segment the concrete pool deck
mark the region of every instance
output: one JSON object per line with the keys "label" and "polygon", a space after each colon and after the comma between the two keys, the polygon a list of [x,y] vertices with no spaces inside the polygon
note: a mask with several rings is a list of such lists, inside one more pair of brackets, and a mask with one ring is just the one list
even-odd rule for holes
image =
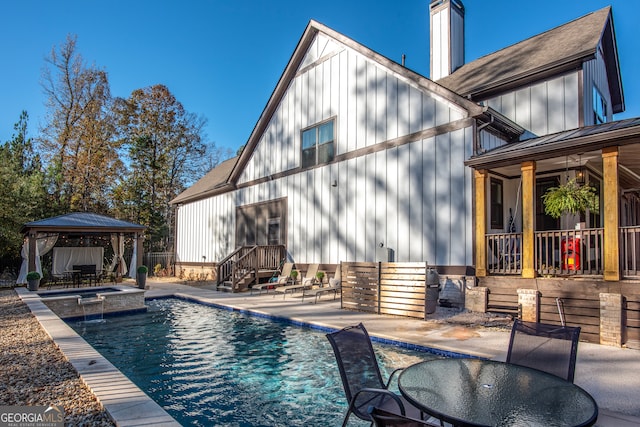
{"label": "concrete pool deck", "polygon": [[[414,319],[370,314],[340,309],[339,299],[333,300],[331,295],[325,295],[315,305],[312,298],[303,302],[299,296],[266,294],[256,295],[217,292],[209,286],[190,286],[167,282],[158,282],[149,280],[145,298],[159,298],[173,295],[206,303],[211,303],[333,329],[337,329],[362,322],[372,336],[453,352],[501,360],[505,359],[509,335],[507,331],[494,328],[472,327]],[[42,303],[23,287],[15,289],[26,303],[47,332],[80,374],[81,378],[95,394],[118,426],[174,426],[179,425],[158,405],[99,354]],[[640,351],[580,342],[574,382],[591,394],[599,405],[600,412],[596,427],[621,427],[640,426],[640,402],[637,398],[640,382]]]}
{"label": "concrete pool deck", "polygon": [[[189,286],[172,283],[150,282],[144,297],[153,298],[174,295],[256,312],[276,317],[282,317],[310,324],[337,329],[362,322],[372,336],[405,342],[452,352],[478,356],[504,361],[509,339],[509,332],[494,328],[470,327],[440,323],[426,322],[418,319],[384,316],[340,309],[339,299],[333,300],[331,295],[324,295],[316,305],[311,298],[302,302],[300,297],[287,295],[284,300],[280,294],[274,297],[273,293],[258,295],[224,293],[213,290],[209,287]],[[621,427],[640,426],[640,401],[637,396],[640,389],[640,351],[581,342],[579,346],[575,378],[575,383],[590,393],[599,405],[599,417],[596,426],[605,427]]]}

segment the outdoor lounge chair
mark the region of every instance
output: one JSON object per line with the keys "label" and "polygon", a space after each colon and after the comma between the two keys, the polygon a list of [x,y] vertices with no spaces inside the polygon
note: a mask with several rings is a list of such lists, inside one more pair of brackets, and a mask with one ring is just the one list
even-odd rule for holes
{"label": "outdoor lounge chair", "polygon": [[512,328],[506,362],[533,368],[551,373],[573,383],[574,377],[578,342],[581,328],[531,322],[526,322],[516,319]]}
{"label": "outdoor lounge chair", "polygon": [[281,271],[275,282],[270,282],[253,285],[250,290],[250,294],[253,294],[254,290],[257,290],[260,294],[263,289],[267,291],[273,287],[280,285],[286,285],[290,283],[291,279],[291,273],[293,269],[294,263],[284,263]]}
{"label": "outdoor lounge chair", "polygon": [[341,274],[340,270],[341,266],[338,263],[334,277],[329,279],[329,283],[328,286],[323,286],[321,282],[319,288],[304,290],[303,292],[302,301],[304,301],[305,296],[314,296],[315,298],[314,304],[317,303],[318,298],[321,294],[333,292],[334,294],[334,301],[341,288]]}
{"label": "outdoor lounge chair", "polygon": [[368,411],[369,406],[375,406],[381,409],[395,412],[415,418],[422,418],[422,412],[399,395],[387,389],[395,373],[402,369],[397,369],[392,372],[387,383],[383,381],[376,356],[372,346],[370,338],[364,326],[360,323],[326,335],[334,351],[345,393],[349,405],[345,414],[342,426],[346,426],[349,418],[352,413],[362,420],[371,421]]}
{"label": "outdoor lounge chair", "polygon": [[383,410],[373,406],[369,406],[368,412],[375,427],[439,427],[439,424],[435,424],[422,420],[408,417],[395,413]]}
{"label": "outdoor lounge chair", "polygon": [[293,292],[297,291],[304,290],[313,286],[316,281],[316,275],[318,271],[319,264],[309,264],[308,269],[304,277],[302,278],[300,283],[294,283],[290,285],[280,286],[275,289],[275,293],[283,293],[283,300],[286,296],[286,293],[290,291]]}

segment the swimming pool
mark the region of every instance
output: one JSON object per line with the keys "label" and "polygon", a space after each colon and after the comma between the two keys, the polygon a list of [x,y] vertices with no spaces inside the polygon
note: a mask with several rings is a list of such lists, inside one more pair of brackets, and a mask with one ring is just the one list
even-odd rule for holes
{"label": "swimming pool", "polygon": [[[147,300],[148,312],[107,319],[105,323],[87,324],[80,322],[69,323],[77,332],[178,421],[184,425],[209,426],[295,426],[340,425],[346,404],[337,366],[330,346],[323,331],[175,299]],[[432,354],[407,350],[393,346],[374,344],[385,379],[393,368],[436,357]]]}

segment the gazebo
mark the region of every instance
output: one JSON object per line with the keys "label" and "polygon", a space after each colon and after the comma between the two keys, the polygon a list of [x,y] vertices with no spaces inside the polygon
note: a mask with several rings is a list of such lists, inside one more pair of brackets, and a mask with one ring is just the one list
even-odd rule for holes
{"label": "gazebo", "polygon": [[[108,236],[114,255],[110,267],[113,271],[117,264],[117,275],[122,276],[128,271],[124,261],[124,247],[125,235],[133,235],[133,255],[129,269],[134,278],[137,266],[142,264],[143,256],[143,234],[146,227],[141,225],[93,213],[77,212],[26,223],[21,229],[25,236],[22,251],[23,261],[17,283],[26,283],[26,276],[28,271],[37,271],[42,275],[41,257],[52,250],[56,245],[60,236],[69,235],[84,236],[101,235]],[[103,267],[103,248],[92,247],[90,237],[85,240],[81,236],[82,246],[75,247],[59,248],[59,253],[54,252],[54,260],[55,264],[53,268],[64,268],[63,264],[84,263],[95,264],[101,271]]]}

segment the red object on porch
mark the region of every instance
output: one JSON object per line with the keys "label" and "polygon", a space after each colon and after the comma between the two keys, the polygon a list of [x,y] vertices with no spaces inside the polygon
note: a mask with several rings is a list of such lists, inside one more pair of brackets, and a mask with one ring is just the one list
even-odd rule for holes
{"label": "red object on porch", "polygon": [[569,237],[562,240],[561,244],[561,248],[563,264],[563,270],[580,270],[580,250],[581,252],[580,238],[576,237]]}

